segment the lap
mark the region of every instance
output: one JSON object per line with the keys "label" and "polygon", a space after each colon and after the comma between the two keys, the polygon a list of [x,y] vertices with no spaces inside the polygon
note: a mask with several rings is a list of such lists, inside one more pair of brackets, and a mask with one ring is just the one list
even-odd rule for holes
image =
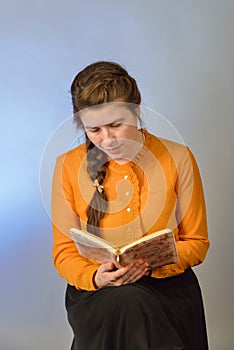
{"label": "lap", "polygon": [[[77,291],[74,287],[68,286],[66,297],[66,304],[69,321],[73,329],[76,341],[81,344],[80,349],[88,349],[88,346],[93,349],[108,349],[107,344],[113,349],[132,349],[146,350],[150,349],[173,349],[172,344],[175,344],[174,349],[203,350],[207,350],[205,322],[202,300],[200,289],[197,279],[192,270],[188,270],[182,275],[165,279],[157,279],[148,277],[144,277],[136,283],[117,287],[106,287],[94,292],[82,291]],[[126,338],[131,338],[135,336],[135,345],[128,345]],[[115,343],[115,347],[109,344],[113,339]],[[92,346],[88,344],[93,336]],[[136,345],[141,343],[145,345]]]}

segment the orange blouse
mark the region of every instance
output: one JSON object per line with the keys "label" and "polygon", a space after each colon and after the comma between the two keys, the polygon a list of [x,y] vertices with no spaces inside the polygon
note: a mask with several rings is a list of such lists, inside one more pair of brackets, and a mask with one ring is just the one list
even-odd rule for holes
{"label": "orange blouse", "polygon": [[[199,170],[193,155],[186,146],[167,140],[158,138],[144,130],[145,142],[141,150],[132,161],[121,165],[112,160],[109,161],[106,176],[103,184],[108,200],[108,210],[101,222],[101,236],[117,245],[124,245],[146,234],[168,227],[173,230],[177,245],[179,259],[177,263],[157,268],[152,271],[152,276],[156,278],[163,278],[180,274],[188,268],[198,264],[204,260],[209,247],[204,196]],[[99,265],[93,261],[80,256],[75,245],[69,236],[69,228],[74,227],[80,227],[86,229],[87,218],[86,209],[93,195],[95,188],[86,170],[87,166],[85,143],[58,157],[54,173],[52,196],[52,225],[54,238],[53,253],[54,264],[62,278],[78,289],[91,290],[95,289],[92,278]]]}

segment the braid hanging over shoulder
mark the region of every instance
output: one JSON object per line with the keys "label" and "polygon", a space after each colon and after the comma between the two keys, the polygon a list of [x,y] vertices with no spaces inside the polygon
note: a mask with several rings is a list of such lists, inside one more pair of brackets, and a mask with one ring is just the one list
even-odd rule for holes
{"label": "braid hanging over shoulder", "polygon": [[[106,170],[108,163],[107,155],[96,147],[95,147],[91,141],[87,138],[86,144],[88,167],[87,165],[87,170],[91,179],[93,182],[97,181],[98,185],[86,211],[88,219],[87,224],[87,231],[97,235],[99,235],[100,231],[99,226],[100,228],[100,221],[104,216],[107,210],[108,206],[108,201],[103,184],[106,174]],[[98,190],[98,186],[103,186],[103,190],[101,191]]]}

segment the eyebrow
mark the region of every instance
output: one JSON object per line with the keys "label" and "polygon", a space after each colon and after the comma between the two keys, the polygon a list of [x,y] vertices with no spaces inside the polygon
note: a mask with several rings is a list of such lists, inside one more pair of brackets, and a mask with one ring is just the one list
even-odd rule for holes
{"label": "eyebrow", "polygon": [[117,119],[110,123],[101,125],[93,126],[85,126],[84,124],[85,129],[93,129],[98,128],[104,126],[110,126],[116,123],[119,123],[123,121],[125,119],[121,118],[118,118],[120,119]]}

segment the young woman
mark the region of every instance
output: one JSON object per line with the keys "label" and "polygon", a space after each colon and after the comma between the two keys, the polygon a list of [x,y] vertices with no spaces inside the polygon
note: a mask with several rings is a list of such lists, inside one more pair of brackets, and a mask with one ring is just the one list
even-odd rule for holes
{"label": "young woman", "polygon": [[[54,243],[53,250],[54,263],[61,277],[67,281],[66,304],[68,319],[74,333],[72,350],[170,350],[168,349],[208,350],[205,320],[201,293],[197,279],[191,268],[204,260],[209,246],[203,190],[198,168],[193,155],[186,146],[167,140],[156,137],[143,128],[139,128],[141,96],[135,81],[120,64],[110,62],[97,62],[88,66],[77,75],[72,83],[71,90],[75,123],[85,132],[86,142],[57,158],[53,182],[52,207]],[[100,265],[79,255],[74,243],[69,236],[69,229],[74,226],[85,229],[121,246],[150,233],[168,227],[174,231],[178,252],[178,262],[149,271],[148,263],[141,260],[118,269],[109,261]]]}

